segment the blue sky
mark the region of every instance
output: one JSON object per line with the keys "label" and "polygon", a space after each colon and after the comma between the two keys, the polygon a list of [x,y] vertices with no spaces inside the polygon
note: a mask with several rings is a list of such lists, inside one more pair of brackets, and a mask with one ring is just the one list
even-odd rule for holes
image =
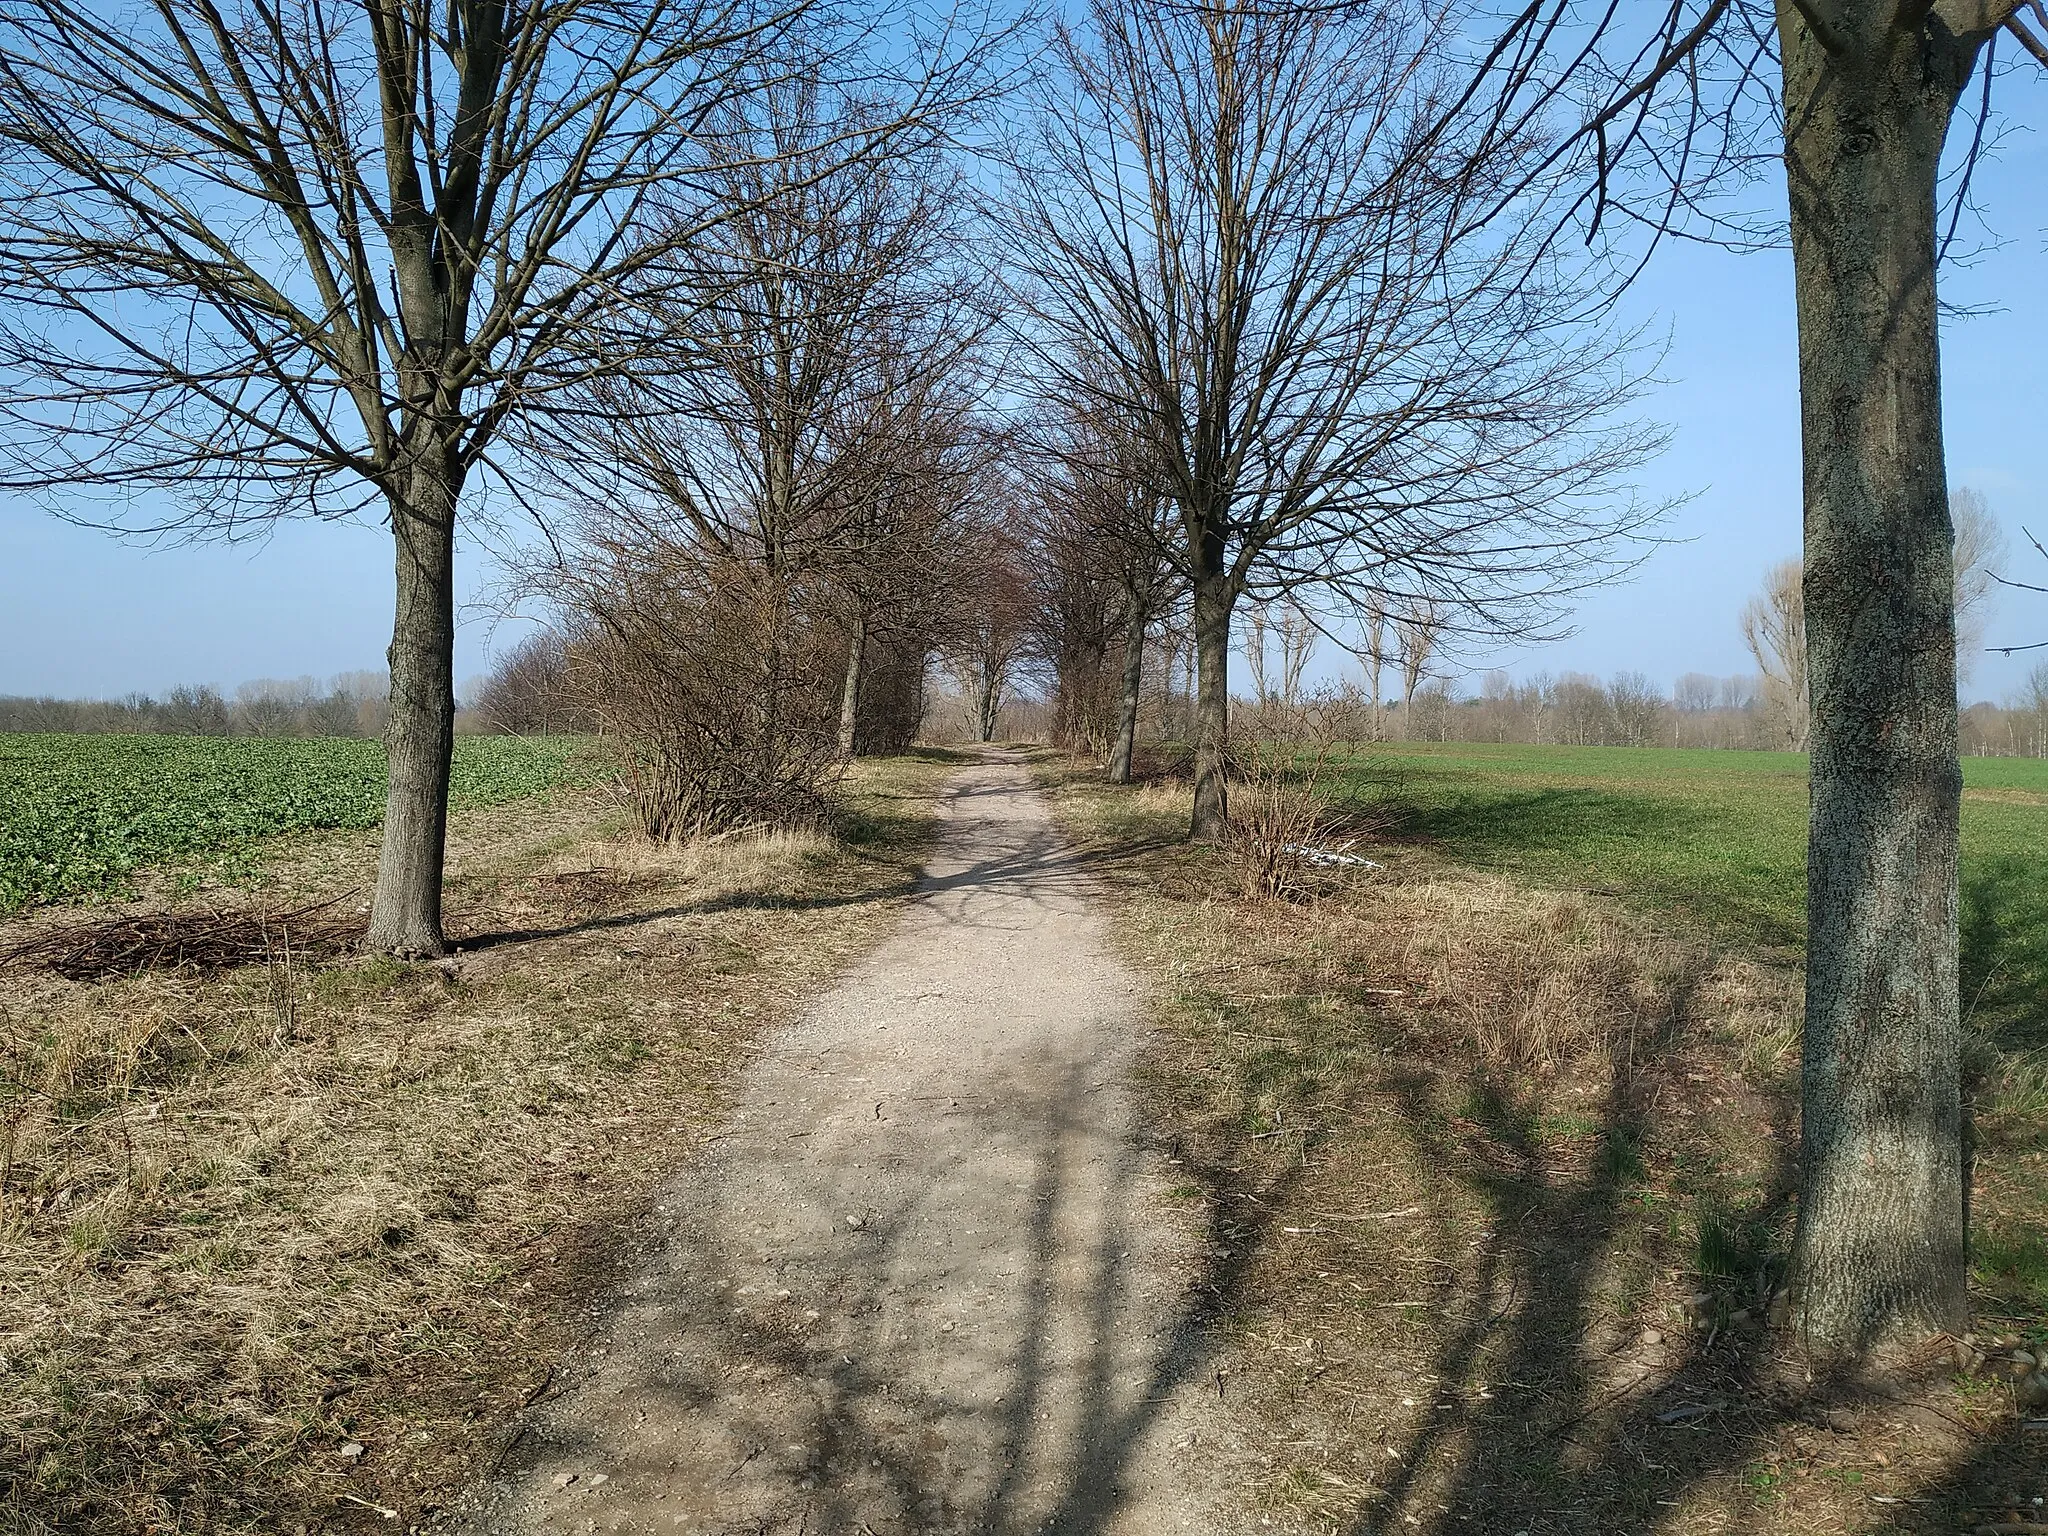
{"label": "blue sky", "polygon": [[[1695,495],[1665,530],[1675,542],[1655,552],[1632,583],[1592,595],[1578,607],[1575,637],[1520,653],[1473,660],[1517,672],[1641,670],[1666,688],[1682,672],[1730,673],[1750,670],[1735,627],[1738,609],[1772,563],[1799,551],[1799,495],[1796,372],[1789,256],[1667,246],[1630,299],[1635,313],[1670,329],[1670,351],[1647,410],[1674,427],[1672,448],[1642,475],[1646,496]],[[388,636],[392,582],[387,537],[376,525],[284,525],[266,542],[236,547],[143,547],[61,522],[27,501],[0,502],[0,692],[109,697],[181,684],[326,674],[380,666]],[[1951,482],[1980,488],[2022,552],[2021,524],[2048,538],[2048,415],[2043,409],[2041,360],[2048,355],[2048,86],[2022,73],[2004,81],[2008,116],[2041,129],[2014,132],[1978,178],[1989,224],[2002,244],[1944,277],[1950,299],[1997,310],[1946,325],[1944,377]],[[497,623],[487,604],[489,565],[474,548],[464,554],[458,677],[483,671],[491,650],[522,630]],[[2048,639],[2048,598],[2004,593],[1989,626],[1993,644]],[[2038,657],[1979,659],[1967,697],[2001,697]],[[2027,551],[2015,556],[2015,574],[2048,584],[2048,567]]]}
{"label": "blue sky", "polygon": [[[1665,687],[1686,670],[1722,674],[1753,670],[1736,628],[1739,609],[1773,563],[1799,553],[1801,539],[1796,339],[1790,255],[1782,250],[1744,255],[1695,246],[1667,245],[1631,295],[1635,313],[1668,326],[1671,348],[1646,411],[1673,427],[1672,446],[1641,478],[1649,496],[1694,495],[1665,529],[1676,542],[1655,552],[1630,584],[1594,594],[1579,605],[1571,639],[1493,659],[1513,672],[1641,670]],[[1986,225],[1975,258],[1943,272],[1943,295],[1951,304],[1992,307],[1994,312],[1950,318],[1944,325],[1944,410],[1950,482],[1982,490],[2014,546],[2010,574],[2048,586],[2048,565],[2024,545],[2022,525],[2048,541],[2048,413],[2043,410],[2043,363],[2048,354],[2048,87],[2027,74],[2002,79],[2006,116],[2040,126],[2010,132],[1976,178]],[[2001,591],[1987,631],[1990,645],[2048,640],[2048,598]],[[2043,657],[1977,657],[1964,697],[2002,697]]]}

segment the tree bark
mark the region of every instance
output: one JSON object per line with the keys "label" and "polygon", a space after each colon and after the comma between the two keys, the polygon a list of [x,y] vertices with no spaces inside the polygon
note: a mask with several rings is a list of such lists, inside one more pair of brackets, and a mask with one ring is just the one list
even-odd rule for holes
{"label": "tree bark", "polygon": [[1942,438],[1936,297],[1937,179],[1945,129],[1976,52],[1931,15],[1916,29],[1894,24],[1891,4],[1856,4],[1829,53],[1785,0],[1779,7],[1788,123],[1786,158],[1798,303],[1806,551],[1804,583],[1812,761],[1801,1193],[1790,1280],[1794,1325],[1816,1349],[1865,1353],[1890,1341],[1964,1327],[1967,1314],[1957,961],[1958,764],[1953,553]]}
{"label": "tree bark", "polygon": [[1145,635],[1147,624],[1146,606],[1136,584],[1126,589],[1126,620],[1118,732],[1109,768],[1110,782],[1127,785],[1132,779],[1137,728],[1141,697]]}
{"label": "tree bark", "polygon": [[385,740],[390,785],[367,946],[374,951],[421,958],[439,956],[447,949],[442,923],[442,883],[455,706],[453,682],[454,606],[453,535],[462,474],[442,454],[414,464],[389,502],[395,549],[396,593],[393,636],[389,650],[390,704]]}
{"label": "tree bark", "polygon": [[1214,549],[1202,547],[1193,583],[1193,620],[1197,676],[1194,804],[1190,836],[1197,840],[1219,840],[1227,829],[1228,667],[1231,613],[1234,595],[1230,579],[1223,567],[1221,541],[1216,538]]}
{"label": "tree bark", "polygon": [[850,759],[855,755],[857,743],[858,703],[866,643],[866,619],[864,611],[856,606],[849,643],[849,653],[842,695],[839,724],[839,749],[841,757]]}
{"label": "tree bark", "polygon": [[983,743],[991,742],[995,732],[1000,705],[1000,670],[985,662],[977,705],[979,740]]}

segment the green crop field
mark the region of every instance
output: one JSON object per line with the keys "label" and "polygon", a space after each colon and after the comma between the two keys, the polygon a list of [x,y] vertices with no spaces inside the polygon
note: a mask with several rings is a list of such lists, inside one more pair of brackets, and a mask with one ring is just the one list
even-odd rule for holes
{"label": "green crop field", "polygon": [[[1407,809],[1401,831],[1443,848],[1469,864],[1511,871],[1542,883],[1610,892],[1634,906],[1682,915],[1737,941],[1796,948],[1804,941],[1807,763],[1798,755],[1726,751],[1395,743],[1356,750],[1357,777],[1384,780]],[[2036,1034],[2048,1021],[2048,836],[2048,762],[2028,759],[1965,759],[1963,822],[1963,996],[1984,1023],[2003,1022]]]}
{"label": "green crop field", "polygon": [[[382,747],[374,741],[337,738],[268,739],[135,735],[0,734],[0,910],[120,892],[138,868],[245,849],[263,835],[302,830],[373,827],[381,822],[386,776]],[[451,800],[458,807],[489,805],[538,793],[570,778],[576,738],[461,737],[456,745]]]}

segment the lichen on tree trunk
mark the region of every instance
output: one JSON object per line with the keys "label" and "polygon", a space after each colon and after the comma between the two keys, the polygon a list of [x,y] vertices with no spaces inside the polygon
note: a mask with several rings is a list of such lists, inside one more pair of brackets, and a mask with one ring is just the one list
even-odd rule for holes
{"label": "lichen on tree trunk", "polygon": [[1800,1209],[1790,1279],[1795,1327],[1814,1348],[1857,1353],[1964,1324],[1967,1312],[1957,964],[1958,755],[1952,536],[1942,438],[1935,283],[1937,182],[1945,130],[1976,52],[1932,15],[1917,29],[1893,24],[1891,6],[1858,5],[1829,52],[1788,4],[1781,4],[1790,203],[1799,318],[1812,770]]}
{"label": "lichen on tree trunk", "polygon": [[1227,827],[1228,667],[1232,597],[1230,578],[1223,570],[1219,548],[1214,559],[1203,559],[1194,579],[1193,618],[1197,671],[1195,781],[1191,836],[1199,840],[1220,840]]}
{"label": "lichen on tree trunk", "polygon": [[444,954],[442,887],[455,706],[453,683],[454,604],[453,535],[461,475],[439,455],[427,455],[413,465],[389,501],[395,553],[396,593],[392,642],[389,650],[390,704],[385,743],[389,777],[388,800],[367,944],[372,950],[418,958]]}

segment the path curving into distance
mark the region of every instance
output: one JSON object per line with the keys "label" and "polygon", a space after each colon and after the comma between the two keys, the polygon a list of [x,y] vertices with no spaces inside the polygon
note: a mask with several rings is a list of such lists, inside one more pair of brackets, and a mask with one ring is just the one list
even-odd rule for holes
{"label": "path curving into distance", "polygon": [[1243,1523],[1223,1506],[1229,1458],[1220,1405],[1188,1317],[1206,1243],[1198,1212],[1163,1198],[1165,1168],[1139,1146],[1129,1075],[1140,1011],[1137,981],[1110,955],[1093,887],[1023,769],[992,754],[951,782],[922,892],[897,932],[766,1047],[746,1077],[730,1122],[660,1197],[667,1247],[641,1266],[565,1394],[533,1411],[504,1472],[471,1494],[466,1529],[474,1533],[686,1532],[789,1536],[969,1532],[1120,1536],[1231,1532]]}

